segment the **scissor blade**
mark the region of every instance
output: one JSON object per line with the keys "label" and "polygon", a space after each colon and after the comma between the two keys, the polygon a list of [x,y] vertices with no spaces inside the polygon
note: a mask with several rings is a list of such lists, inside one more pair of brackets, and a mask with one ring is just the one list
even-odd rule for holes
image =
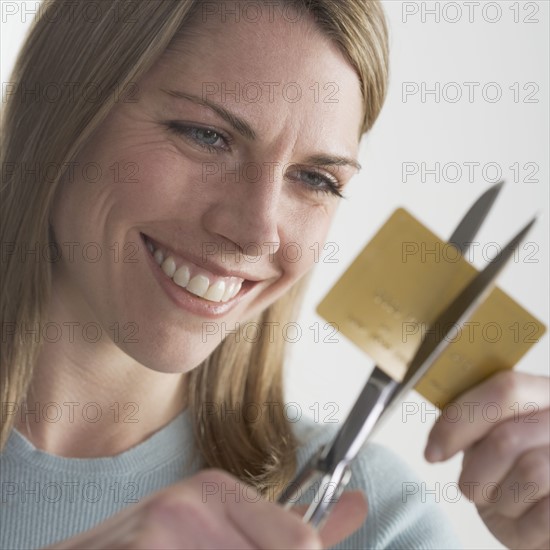
{"label": "scissor blade", "polygon": [[399,384],[380,369],[376,367],[367,381],[343,424],[332,441],[326,448],[321,461],[325,464],[324,471],[330,471],[331,467],[343,463],[347,464],[353,460],[372,431],[378,419],[383,412]]}
{"label": "scissor blade", "polygon": [[[410,364],[404,378],[399,386],[395,389],[390,401],[389,410],[399,403],[399,398],[415,385],[444,350],[450,342],[447,336],[456,326],[464,323],[470,316],[473,311],[491,289],[492,284],[536,220],[536,215],[506,246],[502,248],[495,258],[467,285],[435,321],[427,332]],[[428,334],[433,335],[438,334],[437,338],[426,338]]]}
{"label": "scissor blade", "polygon": [[459,250],[463,255],[468,249],[470,244],[486,217],[503,186],[504,181],[501,181],[491,187],[480,196],[470,208],[464,216],[449,239],[449,243]]}

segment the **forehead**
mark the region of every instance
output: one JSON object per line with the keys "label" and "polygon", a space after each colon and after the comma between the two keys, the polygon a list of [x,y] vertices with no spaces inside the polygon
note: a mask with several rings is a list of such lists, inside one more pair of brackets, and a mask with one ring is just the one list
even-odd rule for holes
{"label": "forehead", "polygon": [[255,17],[230,16],[218,9],[214,14],[199,7],[182,33],[170,45],[153,70],[162,82],[162,87],[188,92],[219,103],[255,120],[259,132],[275,131],[273,117],[282,125],[291,118],[322,131],[336,131],[339,126],[356,143],[360,132],[363,103],[359,80],[356,73],[336,44],[323,33],[310,14],[266,9],[256,13]]}

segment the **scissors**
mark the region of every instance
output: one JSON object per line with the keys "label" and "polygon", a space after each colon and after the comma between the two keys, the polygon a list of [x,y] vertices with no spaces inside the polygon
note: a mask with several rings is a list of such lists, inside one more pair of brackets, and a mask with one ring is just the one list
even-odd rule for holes
{"label": "scissors", "polygon": [[[441,331],[438,339],[426,338],[426,334],[435,334],[433,330],[427,331],[407,369],[403,381],[397,382],[379,368],[375,367],[342,426],[330,442],[320,447],[281,494],[277,502],[287,509],[291,508],[302,494],[314,487],[314,497],[303,517],[303,521],[319,529],[327,518],[332,507],[338,500],[351,477],[351,463],[372,433],[374,428],[379,426],[381,418],[387,418],[389,411],[399,404],[407,392],[417,383],[448,345],[450,340],[447,336],[453,328],[464,323],[488,294],[497,276],[528,232],[536,220],[536,215],[511,240],[466,286],[433,323],[431,329],[438,326],[449,328]],[[464,216],[448,242],[464,255],[492,206],[504,182],[500,181],[481,195]]]}

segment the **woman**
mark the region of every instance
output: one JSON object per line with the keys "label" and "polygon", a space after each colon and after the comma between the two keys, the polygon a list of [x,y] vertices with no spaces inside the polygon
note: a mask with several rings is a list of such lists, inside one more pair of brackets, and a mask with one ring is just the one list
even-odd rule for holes
{"label": "woman", "polygon": [[[455,547],[459,544],[436,508],[411,498],[402,503],[401,482],[414,480],[404,464],[386,450],[371,444],[355,464],[352,484],[319,534],[274,502],[293,473],[331,432],[292,425],[282,411],[283,337],[266,329],[256,344],[238,337],[247,320],[276,328],[294,317],[313,258],[303,254],[300,262],[286,253],[289,243],[303,250],[325,238],[343,188],[356,171],[359,138],[372,127],[382,105],[387,79],[387,41],[383,15],[377,2],[292,1],[245,3],[172,0],[136,2],[48,1],[20,56],[13,80],[19,82],[4,112],[2,158],[5,173],[1,243],[7,243],[2,303],[6,340],[2,348],[3,548],[186,548]],[[461,427],[438,424],[430,440],[433,459],[443,459],[465,449],[463,480],[471,483],[499,470],[498,480],[539,483],[536,504],[475,501],[490,528],[505,545],[541,548],[547,542],[548,480],[540,466],[548,463],[548,400],[539,377],[500,375],[472,390],[479,401],[539,401],[538,423],[528,432],[504,421],[498,426],[477,422]],[[243,405],[272,405],[255,419],[227,412]],[[204,337],[213,323],[229,333],[223,341]],[[39,83],[38,102],[27,92]]]}

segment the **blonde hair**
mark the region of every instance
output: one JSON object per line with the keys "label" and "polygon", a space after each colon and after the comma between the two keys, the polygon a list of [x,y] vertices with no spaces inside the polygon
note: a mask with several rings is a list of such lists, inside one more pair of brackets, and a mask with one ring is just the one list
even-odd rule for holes
{"label": "blonde hair", "polygon": [[[10,80],[14,88],[3,110],[0,152],[2,170],[1,245],[17,250],[31,245],[46,248],[53,242],[48,220],[63,169],[50,180],[40,167],[67,167],[115,104],[121,91],[128,92],[179,35],[185,32],[192,15],[201,3],[197,0],[165,0],[161,2],[126,2],[122,0],[101,0],[101,15],[91,23],[90,1],[45,0],[19,55]],[[291,425],[280,407],[248,421],[246,415],[226,416],[218,406],[205,415],[205,403],[222,404],[229,409],[249,404],[284,403],[282,377],[285,343],[280,336],[275,342],[265,330],[258,340],[226,338],[203,363],[188,374],[187,397],[194,430],[196,447],[204,466],[222,468],[266,494],[266,489],[276,487],[268,496],[273,499],[295,473],[296,442]],[[290,5],[313,15],[319,28],[337,44],[359,77],[364,100],[363,134],[369,130],[378,116],[386,94],[388,65],[387,33],[383,11],[377,0],[283,0],[283,4]],[[1,265],[2,295],[1,305],[2,337],[0,376],[2,406],[22,401],[29,387],[40,347],[40,342],[22,342],[9,327],[42,326],[47,314],[51,288],[51,266],[45,262],[26,264],[14,254],[3,254]],[[258,323],[283,323],[293,320],[307,284],[307,275],[260,315]],[[91,101],[82,93],[66,94],[55,101],[28,101],[29,90],[44,89],[47,83],[76,83],[95,83],[103,93],[100,101]],[[13,427],[13,415],[3,419],[0,435],[0,450],[4,446]],[[35,167],[39,172],[33,176],[25,167]]]}

